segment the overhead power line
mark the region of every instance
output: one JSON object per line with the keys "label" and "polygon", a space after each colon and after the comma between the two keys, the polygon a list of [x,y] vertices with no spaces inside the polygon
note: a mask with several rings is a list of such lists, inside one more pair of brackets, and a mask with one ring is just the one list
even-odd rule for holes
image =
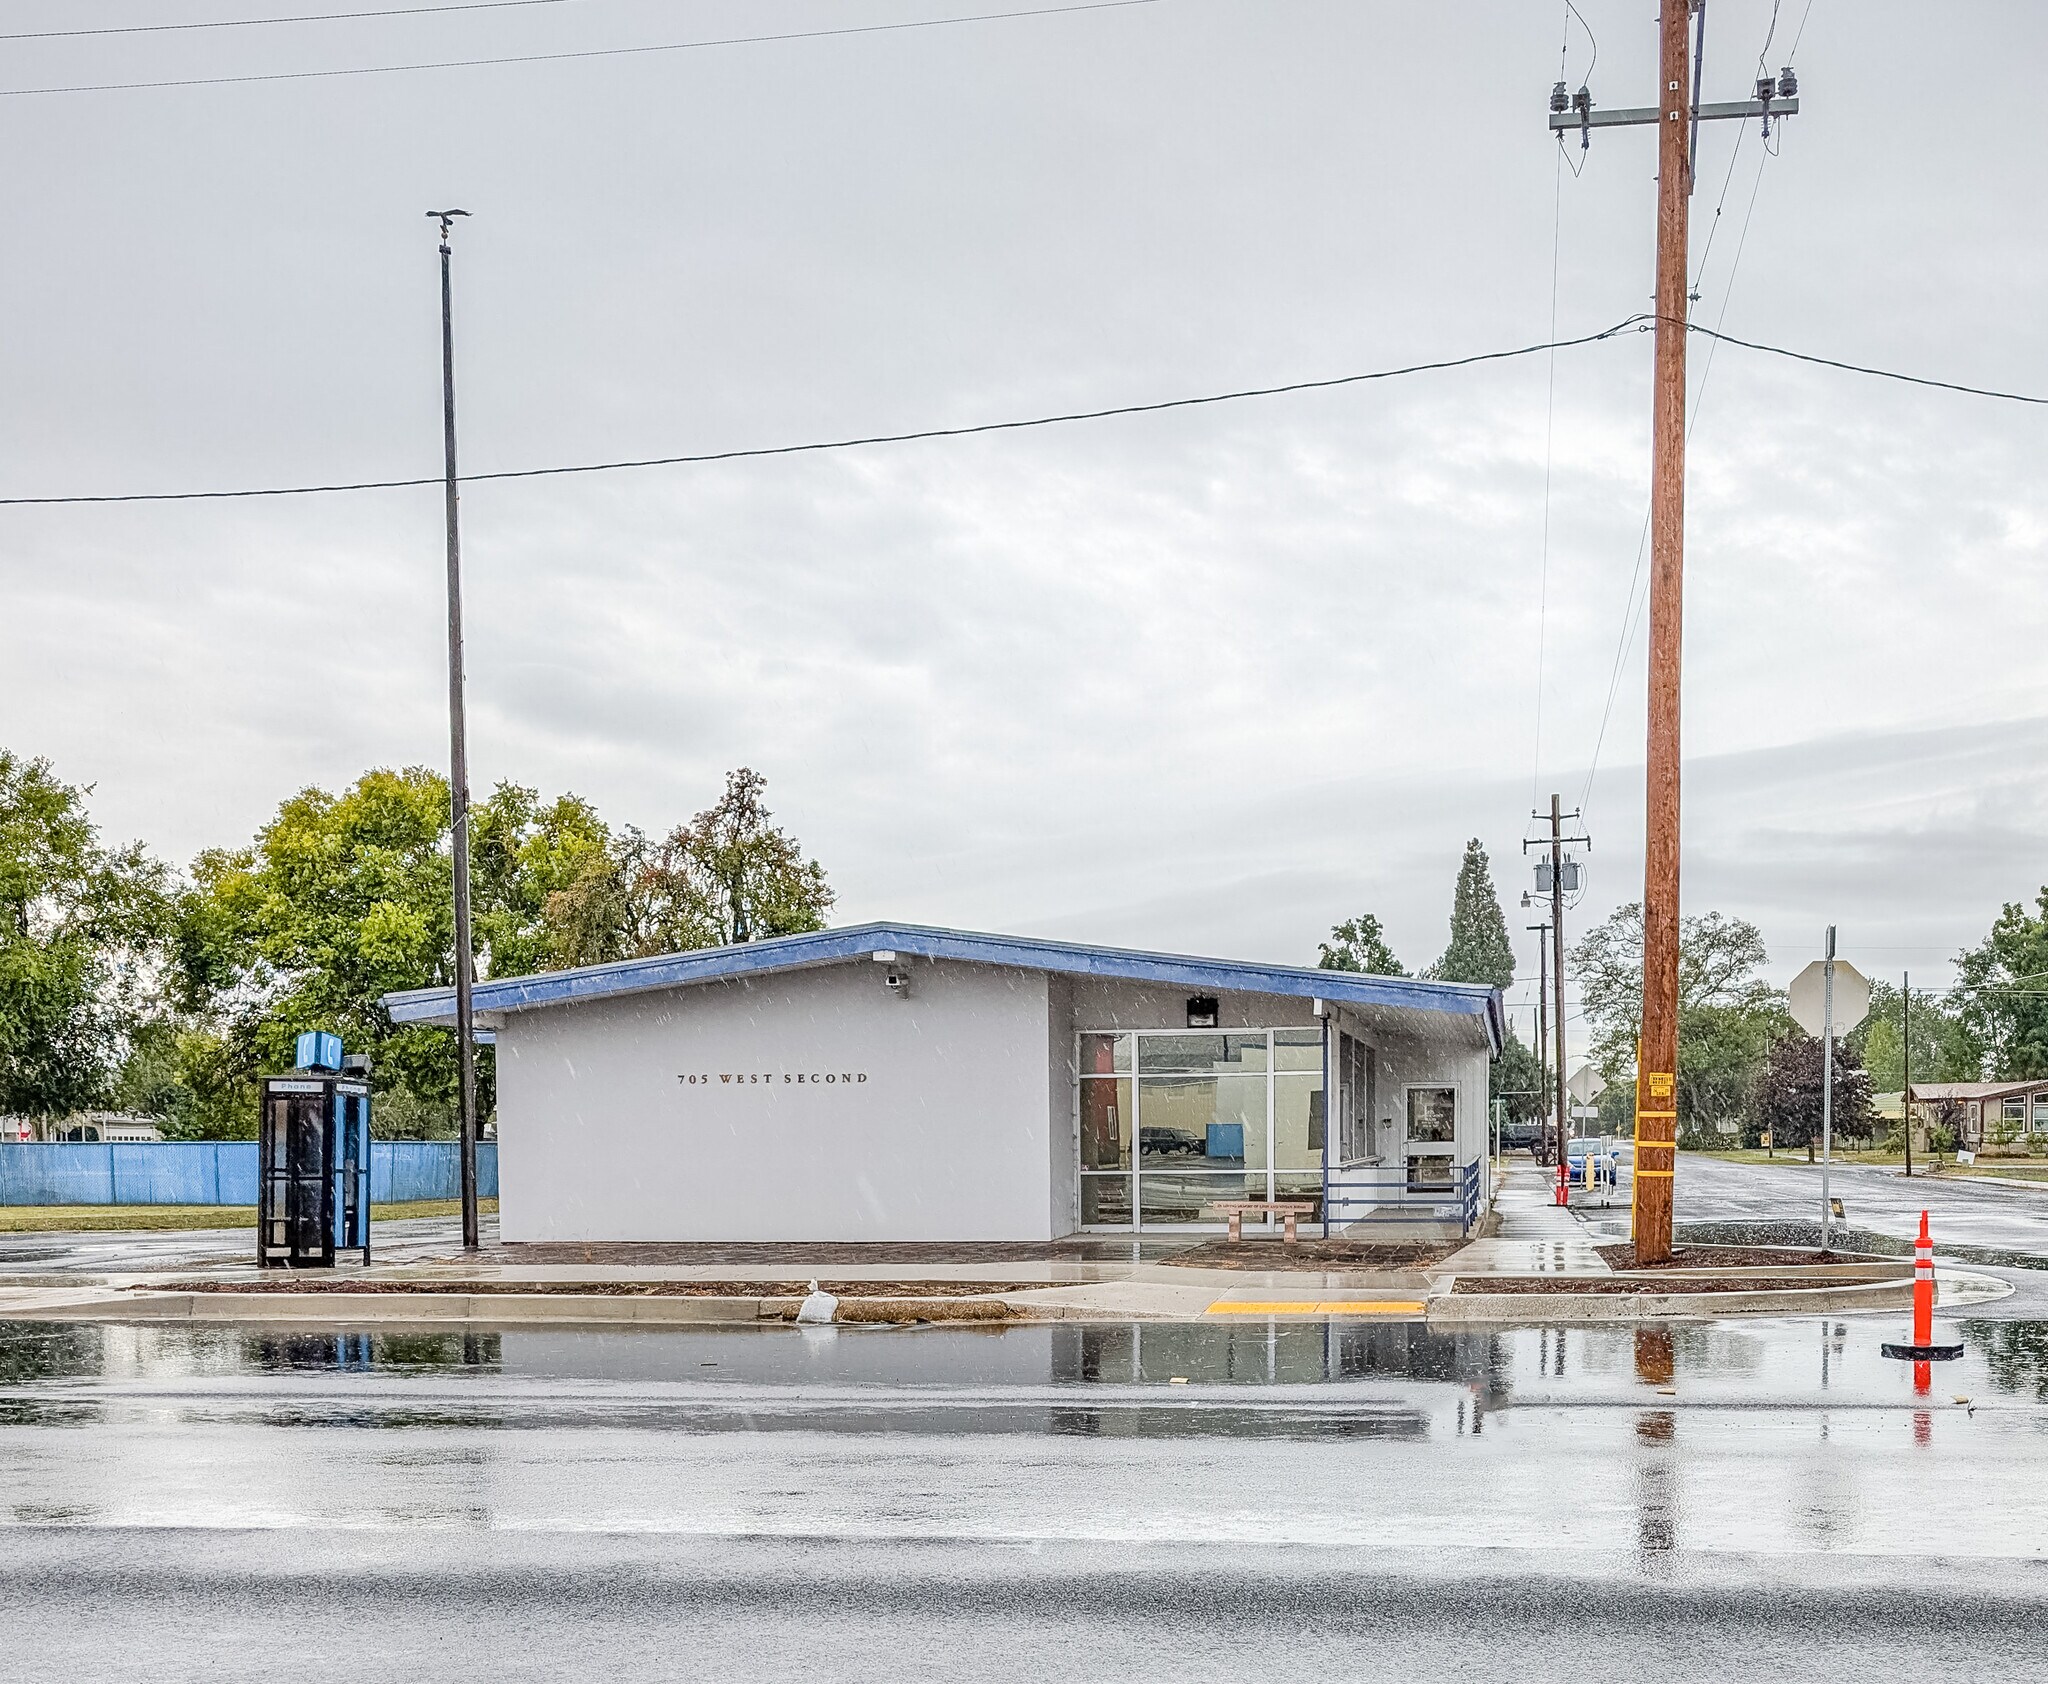
{"label": "overhead power line", "polygon": [[[1641,331],[1650,318],[1638,314],[1599,331],[1572,338],[1372,371],[1185,397],[1023,418],[774,446],[749,447],[690,454],[487,472],[460,476],[463,483],[540,478],[795,455],[1031,429],[1085,421],[1209,406],[1249,399],[1336,388],[1510,360],[1607,341],[1632,328]],[[244,499],[406,488],[443,484],[441,476],[220,490],[0,498],[0,506],[42,506]]]}
{"label": "overhead power line", "polygon": [[1157,5],[1164,0],[1080,0],[1070,4],[967,15],[599,49],[586,49],[318,69],[99,83],[0,88],[0,97],[28,97],[234,85],[362,77],[427,71],[630,57],[745,45],[880,34]]}
{"label": "overhead power line", "polygon": [[2029,394],[1979,386],[1855,363],[1745,339],[1694,324],[1689,331],[1708,338],[1749,350],[1810,364],[1904,384],[2036,406],[2048,406],[2048,395]]}
{"label": "overhead power line", "polygon": [[0,34],[0,42],[219,30],[486,11],[579,3],[583,0],[461,0],[457,3],[306,14],[23,31]]}
{"label": "overhead power line", "polygon": [[[1631,316],[1605,329],[1575,337],[1378,370],[1176,398],[1022,418],[771,446],[485,472],[460,476],[463,483],[531,479],[797,455],[1033,429],[1096,420],[1218,405],[1242,400],[1329,389],[1459,369],[1606,342],[1628,332],[1649,332],[1656,318],[1648,313]],[[0,508],[247,499],[408,488],[443,484],[441,476],[218,490],[0,497]],[[1757,352],[1882,379],[1963,394],[2048,407],[2048,396],[2014,393],[1858,364],[1747,340],[1692,324],[1689,331]]]}

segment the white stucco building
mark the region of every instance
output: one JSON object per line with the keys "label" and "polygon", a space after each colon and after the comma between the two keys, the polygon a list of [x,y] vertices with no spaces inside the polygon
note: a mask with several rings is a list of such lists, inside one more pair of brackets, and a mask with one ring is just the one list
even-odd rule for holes
{"label": "white stucco building", "polygon": [[[1479,1207],[1486,1154],[1488,1067],[1504,1034],[1500,993],[1485,987],[1157,954],[893,924],[876,924],[475,985],[475,1013],[496,1035],[501,1236],[508,1241],[1047,1241],[1079,1231],[1188,1231],[1222,1226],[1219,1201],[1280,1198],[1310,1203],[1309,1231],[1370,1231],[1389,1224],[1469,1227]],[[453,1023],[452,990],[388,996],[394,1021]]]}

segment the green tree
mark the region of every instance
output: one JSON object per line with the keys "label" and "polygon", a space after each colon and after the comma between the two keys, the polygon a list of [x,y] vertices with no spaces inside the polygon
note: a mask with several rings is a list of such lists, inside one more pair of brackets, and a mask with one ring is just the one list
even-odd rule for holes
{"label": "green tree", "polygon": [[61,782],[46,759],[26,759],[0,748],[0,1111],[51,1119],[107,1100],[136,1026],[153,1004],[160,947],[167,923],[167,874],[137,843],[121,849],[104,848],[84,806],[89,789]]}
{"label": "green tree", "polygon": [[[1754,1081],[1751,1109],[1761,1127],[1769,1130],[1773,1147],[1805,1146],[1810,1162],[1823,1132],[1823,1042],[1796,1029],[1774,1042]],[[1831,1131],[1836,1139],[1867,1141],[1876,1129],[1870,1076],[1857,1064],[1845,1042],[1835,1043]]]}
{"label": "green tree", "polygon": [[[447,782],[431,769],[369,771],[340,796],[309,787],[286,801],[248,849],[207,851],[196,861],[179,907],[179,968],[186,1008],[213,1028],[211,1038],[188,1049],[196,1061],[213,1060],[212,1086],[232,1096],[263,1070],[290,1067],[296,1035],[310,1028],[337,1032],[351,1051],[371,1054],[379,1097],[404,1092],[393,1109],[424,1105],[451,1116],[456,1080],[454,1048],[446,1029],[392,1025],[380,1002],[387,991],[452,983],[454,942]],[[480,1108],[487,1109],[489,1060],[480,1061]],[[253,1105],[232,1125],[237,1133],[254,1132]]]}
{"label": "green tree", "polygon": [[1504,1100],[1507,1118],[1519,1122],[1539,1122],[1546,1113],[1544,1067],[1536,1052],[1522,1042],[1511,1030],[1505,1040],[1501,1056],[1492,1063],[1490,1070],[1490,1099]]}
{"label": "green tree", "polygon": [[1365,913],[1332,927],[1331,941],[1319,944],[1318,968],[1393,977],[1406,976],[1406,972],[1388,944],[1380,921],[1375,914]]}
{"label": "green tree", "polygon": [[[1974,1048],[1969,1046],[1956,1013],[1941,1001],[1916,988],[1911,1013],[1912,1041],[1912,1075],[1915,1083],[1977,1080],[1980,1069]],[[1898,987],[1882,980],[1873,982],[1871,1009],[1863,1022],[1843,1038],[1854,1056],[1867,1069],[1876,1093],[1900,1092],[1905,1079],[1902,996]]]}
{"label": "green tree", "polygon": [[2020,903],[2007,903],[1983,941],[1956,959],[1957,985],[1949,1000],[1958,1026],[1947,1052],[1957,1062],[1971,1065],[1970,1076],[2001,1080],[2026,1080],[2048,1075],[2048,887],[2043,888],[2032,914]]}
{"label": "green tree", "polygon": [[[1782,993],[1771,988],[1760,974],[1768,956],[1760,932],[1750,922],[1715,912],[1682,920],[1680,931],[1678,1117],[1681,1140],[1706,1144],[1723,1138],[1722,1122],[1740,1122],[1749,1112],[1754,1082],[1775,1041],[1792,1028]],[[1630,903],[1593,928],[1570,952],[1571,970],[1592,1035],[1592,1058],[1609,1085],[1603,1100],[1603,1119],[1627,1122],[1632,1113],[1636,1039],[1640,1027],[1642,992],[1642,926],[1640,905]]]}
{"label": "green tree", "polygon": [[1490,869],[1490,861],[1478,838],[1468,840],[1456,882],[1448,948],[1429,973],[1439,980],[1488,984],[1505,990],[1512,984],[1515,970],[1514,954]]}
{"label": "green tree", "polygon": [[472,813],[470,856],[474,929],[479,953],[480,974],[504,978],[587,963],[578,935],[555,921],[570,904],[564,895],[593,874],[604,874],[612,865],[610,830],[587,801],[568,793],[543,806],[536,790],[503,781]]}
{"label": "green tree", "polygon": [[[633,952],[652,954],[734,944],[822,929],[836,898],[818,861],[806,858],[796,840],[774,824],[762,800],[767,779],[744,767],[728,773],[723,798],[654,845],[630,831],[619,853],[618,869],[628,921],[626,938]],[[565,928],[572,927],[566,904],[560,909]]]}

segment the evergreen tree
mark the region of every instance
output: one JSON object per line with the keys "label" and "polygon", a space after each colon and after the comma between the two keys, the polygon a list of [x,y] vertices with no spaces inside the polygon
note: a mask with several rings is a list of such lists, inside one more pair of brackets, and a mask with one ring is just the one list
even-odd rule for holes
{"label": "evergreen tree", "polygon": [[1515,962],[1505,920],[1491,875],[1489,859],[1478,838],[1468,840],[1458,875],[1451,918],[1449,946],[1431,972],[1438,980],[1486,984],[1505,989],[1513,982]]}
{"label": "evergreen tree", "polygon": [[1388,944],[1379,919],[1374,914],[1366,913],[1333,927],[1330,942],[1319,944],[1319,968],[1384,976],[1403,976],[1407,974]]}

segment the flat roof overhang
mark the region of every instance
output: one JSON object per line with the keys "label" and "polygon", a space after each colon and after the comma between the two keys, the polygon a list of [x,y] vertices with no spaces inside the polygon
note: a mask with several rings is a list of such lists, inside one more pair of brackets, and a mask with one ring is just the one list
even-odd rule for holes
{"label": "flat roof overhang", "polygon": [[[887,951],[912,957],[1162,985],[1200,991],[1319,999],[1368,1011],[1427,1017],[1439,1035],[1467,1027],[1497,1057],[1506,1039],[1502,993],[1489,985],[1442,982],[1150,952],[892,923],[870,924],[521,977],[478,981],[472,991],[473,1011],[496,1022],[513,1013],[834,964]],[[454,1025],[454,990],[446,987],[390,993],[382,1001],[395,1023]]]}

